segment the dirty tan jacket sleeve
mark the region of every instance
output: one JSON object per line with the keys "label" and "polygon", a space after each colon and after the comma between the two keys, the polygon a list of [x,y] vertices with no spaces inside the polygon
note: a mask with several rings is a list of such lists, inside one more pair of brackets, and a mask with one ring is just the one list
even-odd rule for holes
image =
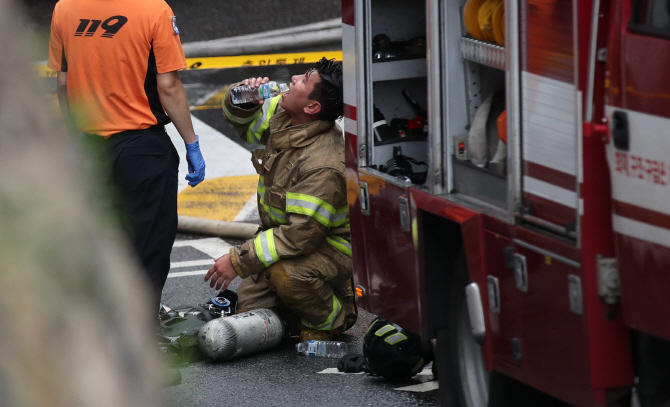
{"label": "dirty tan jacket sleeve", "polygon": [[269,127],[270,118],[276,113],[281,100],[281,96],[265,100],[262,105],[257,105],[253,103],[248,103],[241,105],[236,105],[232,103],[230,93],[232,88],[236,87],[243,84],[242,81],[234,84],[230,85],[222,102],[223,114],[225,119],[232,124],[240,137],[247,142],[254,144],[265,145],[270,134]]}
{"label": "dirty tan jacket sleeve", "polygon": [[329,233],[338,209],[342,212],[347,206],[345,177],[342,172],[332,168],[318,168],[305,174],[299,182],[286,192],[286,212],[289,224],[262,231],[253,239],[246,242],[239,248],[234,248],[231,252],[234,267],[242,278],[265,271],[268,266],[282,259],[303,255],[314,251],[323,241]]}

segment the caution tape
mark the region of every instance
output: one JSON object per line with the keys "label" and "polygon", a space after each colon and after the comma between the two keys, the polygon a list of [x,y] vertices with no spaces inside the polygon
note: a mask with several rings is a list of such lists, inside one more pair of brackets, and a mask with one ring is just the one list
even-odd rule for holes
{"label": "caution tape", "polygon": [[[324,57],[328,59],[342,60],[342,51],[327,51],[322,52],[287,53],[283,54],[264,54],[256,55],[194,58],[186,58],[187,70],[221,69],[247,67],[268,66],[293,65],[298,64],[312,64]],[[34,67],[40,77],[57,77],[57,72],[50,69],[45,65],[35,65]]]}
{"label": "caution tape", "polygon": [[199,58],[187,58],[187,69],[220,69],[244,67],[304,64],[315,63],[323,57],[340,61],[342,60],[342,51],[329,51],[327,52],[315,52],[295,53],[236,56],[215,57]]}

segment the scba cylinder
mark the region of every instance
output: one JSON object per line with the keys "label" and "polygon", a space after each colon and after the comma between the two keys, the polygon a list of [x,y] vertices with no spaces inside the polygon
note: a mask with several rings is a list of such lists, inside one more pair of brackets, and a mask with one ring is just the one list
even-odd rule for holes
{"label": "scba cylinder", "polygon": [[200,350],[207,358],[217,361],[228,360],[242,356],[271,349],[279,344],[283,338],[285,330],[283,324],[278,316],[274,311],[267,309],[260,309],[226,317],[214,319],[205,324],[200,330],[198,336]]}

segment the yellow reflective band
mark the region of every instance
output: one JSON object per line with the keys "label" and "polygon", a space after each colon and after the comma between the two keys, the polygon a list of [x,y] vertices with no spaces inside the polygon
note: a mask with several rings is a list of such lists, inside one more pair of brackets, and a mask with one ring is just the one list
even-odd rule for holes
{"label": "yellow reflective band", "polygon": [[333,227],[337,227],[345,225],[348,227],[349,226],[348,209],[349,209],[347,204],[337,210],[332,222],[331,226]]}
{"label": "yellow reflective band", "polygon": [[387,337],[384,341],[392,345],[402,341],[407,340],[407,337],[403,334],[398,332]]}
{"label": "yellow reflective band", "polygon": [[260,240],[261,234],[258,234],[254,240],[254,245],[257,257],[264,265],[265,267],[269,267],[268,263],[263,255],[263,250],[262,245]]}
{"label": "yellow reflective band", "polygon": [[337,249],[337,250],[341,252],[349,257],[352,257],[352,251],[351,244],[345,239],[339,236],[327,236],[326,238],[327,242]]}
{"label": "yellow reflective band", "polygon": [[261,110],[260,109],[261,114],[255,118],[254,122],[249,127],[247,131],[247,140],[251,139],[258,145],[264,132],[269,126],[269,122],[271,118],[275,113],[281,99],[281,95],[273,98],[269,101],[265,101]]}
{"label": "yellow reflective band", "polygon": [[339,226],[348,223],[348,206],[344,206],[336,210],[332,205],[321,199],[310,195],[291,192],[287,192],[286,197],[286,212],[302,214],[313,218],[329,228]]}
{"label": "yellow reflective band", "polygon": [[288,224],[288,218],[284,212],[265,203],[262,198],[259,202],[266,212],[270,218],[274,220],[280,224]]}
{"label": "yellow reflective band", "polygon": [[230,112],[225,104],[225,98],[222,104],[224,115],[227,118],[231,121],[232,121],[239,124],[245,124],[250,122],[254,120],[260,113],[260,111],[253,115],[248,117],[242,118],[234,115]]}
{"label": "yellow reflective band", "polygon": [[412,221],[412,226],[411,226],[413,241],[415,249],[418,248],[418,237],[419,239],[418,232],[418,227],[417,218],[415,217]]}
{"label": "yellow reflective band", "polygon": [[391,331],[395,330],[395,327],[391,325],[386,325],[376,331],[375,334],[377,336],[382,336],[387,333]]}
{"label": "yellow reflective band", "polygon": [[341,304],[335,295],[333,295],[333,309],[329,315],[328,319],[323,323],[319,325],[313,325],[308,322],[303,318],[301,319],[301,323],[306,326],[313,329],[320,330],[328,330],[332,329],[335,317],[338,315],[342,307]]}
{"label": "yellow reflective band", "polygon": [[263,176],[261,176],[258,183],[257,192],[260,196],[262,200],[264,197],[265,191],[264,180]]}
{"label": "yellow reflective band", "polygon": [[256,252],[257,258],[267,267],[268,267],[278,261],[280,258],[276,250],[273,231],[272,229],[262,232],[254,238],[254,245]]}

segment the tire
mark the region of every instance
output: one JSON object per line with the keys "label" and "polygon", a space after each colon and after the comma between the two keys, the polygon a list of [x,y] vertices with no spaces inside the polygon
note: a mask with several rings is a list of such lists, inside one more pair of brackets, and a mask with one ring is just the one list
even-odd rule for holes
{"label": "tire", "polygon": [[450,371],[448,376],[451,380],[452,395],[457,406],[470,407],[480,407],[488,405],[489,395],[489,373],[486,369],[483,358],[482,347],[474,339],[472,335],[465,294],[465,287],[470,283],[464,253],[461,248],[456,257],[449,286],[450,304],[448,344],[449,366]]}
{"label": "tire", "polygon": [[670,406],[670,342],[656,336],[637,330],[632,330],[632,337],[634,356],[635,373],[638,378],[637,391],[640,407]]}

